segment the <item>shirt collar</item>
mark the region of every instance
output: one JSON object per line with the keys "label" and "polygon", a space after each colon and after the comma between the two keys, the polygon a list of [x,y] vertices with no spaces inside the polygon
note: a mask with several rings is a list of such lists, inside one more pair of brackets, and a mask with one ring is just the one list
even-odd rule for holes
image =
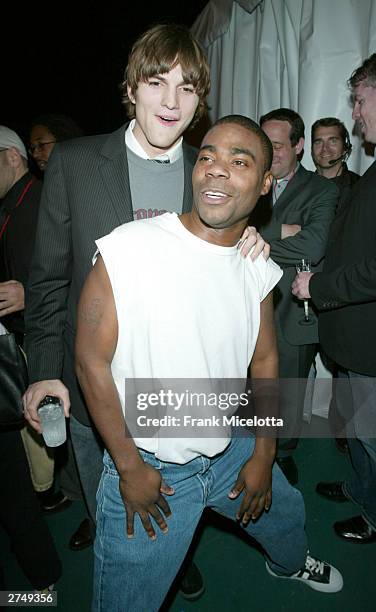
{"label": "shirt collar", "polygon": [[292,171],[287,175],[283,177],[278,179],[274,179],[275,183],[280,184],[284,182],[288,183],[293,177],[295,175],[299,168],[300,164],[298,161],[297,164],[294,170]]}
{"label": "shirt collar", "polygon": [[[133,132],[135,124],[135,118],[130,123],[125,133],[125,144],[134,154],[143,159],[150,159],[148,155],[135,137]],[[182,157],[183,153],[182,145],[183,137],[181,137],[171,148],[164,153],[157,156],[151,159],[168,160],[173,163]]]}

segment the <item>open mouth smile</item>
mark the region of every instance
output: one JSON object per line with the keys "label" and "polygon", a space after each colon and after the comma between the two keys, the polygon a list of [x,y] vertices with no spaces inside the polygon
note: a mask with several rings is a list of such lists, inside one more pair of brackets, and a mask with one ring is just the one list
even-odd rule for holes
{"label": "open mouth smile", "polygon": [[212,203],[223,203],[228,200],[231,196],[230,194],[217,190],[206,190],[202,192],[202,196],[205,202]]}
{"label": "open mouth smile", "polygon": [[157,115],[157,119],[164,125],[175,125],[179,120],[179,119],[175,117],[171,117],[167,116]]}

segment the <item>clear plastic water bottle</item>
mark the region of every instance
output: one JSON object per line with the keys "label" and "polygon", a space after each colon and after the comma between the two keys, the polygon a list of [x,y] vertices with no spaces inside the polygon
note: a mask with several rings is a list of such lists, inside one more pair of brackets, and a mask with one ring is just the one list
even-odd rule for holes
{"label": "clear plastic water bottle", "polygon": [[66,441],[66,425],[64,411],[62,403],[58,397],[48,395],[40,402],[38,409],[38,413],[41,423],[43,437],[47,446],[52,447],[56,447],[62,444]]}

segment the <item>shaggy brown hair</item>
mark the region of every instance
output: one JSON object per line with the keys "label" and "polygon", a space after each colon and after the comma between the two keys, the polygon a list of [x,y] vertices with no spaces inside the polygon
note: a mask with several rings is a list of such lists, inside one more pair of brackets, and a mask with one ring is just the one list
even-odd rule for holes
{"label": "shaggy brown hair", "polygon": [[134,96],[139,84],[154,76],[167,73],[173,69],[177,64],[181,65],[184,82],[193,86],[199,98],[199,103],[191,127],[201,118],[207,107],[206,98],[210,89],[210,72],[208,63],[202,49],[191,33],[186,27],[174,24],[160,24],[148,30],[138,38],[132,48],[123,81],[120,87],[122,94],[122,101],[126,108],[128,116],[132,119],[135,115],[134,105],[129,98],[127,91],[128,86]]}

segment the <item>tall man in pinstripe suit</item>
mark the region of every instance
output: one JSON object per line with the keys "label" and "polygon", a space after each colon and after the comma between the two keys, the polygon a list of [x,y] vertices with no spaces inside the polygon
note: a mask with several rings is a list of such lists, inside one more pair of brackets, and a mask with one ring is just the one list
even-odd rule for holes
{"label": "tall man in pinstripe suit", "polygon": [[[169,24],[152,28],[139,38],[132,49],[122,86],[123,100],[132,121],[111,134],[83,138],[58,144],[52,153],[46,174],[26,309],[27,342],[31,384],[24,398],[26,418],[40,432],[40,425],[36,410],[38,404],[46,394],[59,396],[64,402],[66,417],[71,406],[70,428],[79,471],[90,515],[94,522],[96,506],[95,496],[102,468],[102,444],[92,426],[74,371],[74,347],[77,305],[82,285],[91,268],[96,239],[110,232],[119,225],[137,218],[156,215],[166,211],[186,212],[191,209],[192,199],[191,175],[196,156],[196,151],[183,142],[182,133],[202,116],[210,85],[209,68],[202,50],[186,28]],[[137,252],[133,261],[123,264],[137,266]]]}

